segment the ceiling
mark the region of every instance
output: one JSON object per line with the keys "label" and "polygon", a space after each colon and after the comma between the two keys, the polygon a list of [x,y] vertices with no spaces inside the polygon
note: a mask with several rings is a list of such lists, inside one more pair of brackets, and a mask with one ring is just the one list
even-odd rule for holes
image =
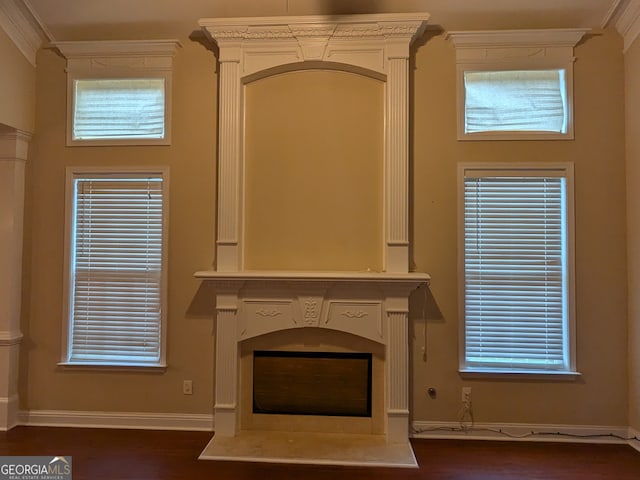
{"label": "ceiling", "polygon": [[606,25],[629,0],[54,0],[26,0],[54,40],[130,39],[164,37],[185,37],[198,28],[197,21],[201,18],[224,17],[400,12],[426,12],[431,14],[430,24],[449,30],[581,27],[600,28]]}

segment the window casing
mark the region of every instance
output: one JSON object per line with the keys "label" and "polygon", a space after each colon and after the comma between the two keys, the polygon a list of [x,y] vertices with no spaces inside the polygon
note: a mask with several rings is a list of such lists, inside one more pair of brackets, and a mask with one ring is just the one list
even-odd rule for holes
{"label": "window casing", "polygon": [[448,32],[448,37],[456,48],[457,120],[458,140],[570,140],[574,138],[573,97],[573,78],[574,48],[588,30],[584,29],[540,29],[536,30],[509,30]]}
{"label": "window casing", "polygon": [[461,371],[469,373],[490,373],[575,374],[575,328],[573,298],[573,181],[572,164],[562,164],[526,166],[513,164],[485,165],[462,164],[459,171],[460,199],[460,250]]}
{"label": "window casing", "polygon": [[65,308],[66,334],[63,339],[63,365],[79,365],[141,367],[165,367],[168,174],[166,169],[143,169],[114,171],[70,168],[67,173]]}
{"label": "window casing", "polygon": [[75,41],[55,42],[55,46],[67,60],[67,146],[171,145],[172,82],[173,58],[181,44],[176,40],[135,40],[131,41]]}

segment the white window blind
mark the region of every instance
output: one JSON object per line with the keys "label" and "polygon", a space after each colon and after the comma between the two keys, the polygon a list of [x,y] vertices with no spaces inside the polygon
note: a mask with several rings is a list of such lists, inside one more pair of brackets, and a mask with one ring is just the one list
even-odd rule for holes
{"label": "white window blind", "polygon": [[74,218],[72,258],[72,286],[68,362],[111,364],[157,364],[161,357],[163,288],[163,179],[160,175],[147,178],[132,177],[114,178],[76,178],[74,182]]}
{"label": "white window blind", "polygon": [[464,180],[464,308],[465,333],[464,344],[466,368],[483,368],[509,370],[569,370],[568,341],[567,227],[566,178],[557,175],[547,176],[542,172],[529,175],[473,171],[466,174]]}
{"label": "white window blind", "polygon": [[465,105],[465,133],[505,131],[526,131],[566,133],[568,126],[568,111],[564,70],[554,70],[481,71],[464,71]]}
{"label": "white window blind", "polygon": [[165,82],[163,78],[145,78],[133,79],[126,78],[122,79],[90,79],[74,80],[73,140],[120,139],[163,139],[165,135]]}

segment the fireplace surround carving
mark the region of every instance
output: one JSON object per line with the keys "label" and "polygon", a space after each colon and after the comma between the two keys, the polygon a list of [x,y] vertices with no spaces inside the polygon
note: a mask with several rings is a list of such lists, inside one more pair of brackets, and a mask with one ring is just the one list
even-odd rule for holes
{"label": "fireplace surround carving", "polygon": [[[196,272],[196,277],[213,286],[216,295],[215,424],[216,437],[235,437],[241,430],[241,346],[245,341],[276,332],[311,329],[355,335],[380,346],[383,352],[383,398],[378,400],[384,407],[382,431],[387,444],[408,444],[409,430],[408,299],[411,292],[429,281],[428,274],[409,272],[409,58],[411,43],[422,34],[429,16],[421,13],[331,16],[212,19],[201,19],[199,24],[219,48],[219,89],[218,216],[215,270]],[[245,270],[243,262],[244,181],[243,150],[245,140],[243,92],[246,83],[262,76],[298,69],[317,68],[322,62],[332,68],[369,76],[384,81],[383,219],[383,272],[257,271]]]}

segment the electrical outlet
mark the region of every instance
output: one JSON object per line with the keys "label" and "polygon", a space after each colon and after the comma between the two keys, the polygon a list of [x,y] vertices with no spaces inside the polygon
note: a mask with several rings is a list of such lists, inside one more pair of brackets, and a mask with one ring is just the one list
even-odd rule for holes
{"label": "electrical outlet", "polygon": [[463,404],[470,404],[471,402],[471,387],[463,387],[462,390],[462,400]]}
{"label": "electrical outlet", "polygon": [[183,394],[186,395],[192,395],[193,393],[193,387],[192,380],[184,380],[183,383]]}

